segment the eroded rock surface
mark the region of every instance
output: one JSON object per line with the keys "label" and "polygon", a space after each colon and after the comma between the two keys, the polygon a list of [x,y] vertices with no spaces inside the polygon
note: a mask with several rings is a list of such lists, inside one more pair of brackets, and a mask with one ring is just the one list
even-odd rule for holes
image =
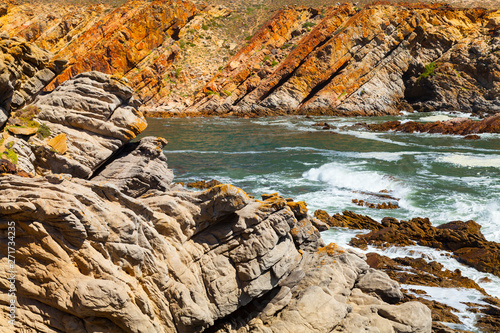
{"label": "eroded rock surface", "polygon": [[10,38],[4,33],[0,38],[0,128],[4,125],[10,115],[11,110],[16,110],[31,102],[38,94],[55,76],[61,72],[66,62],[67,61],[59,60],[54,61],[52,54],[32,44],[15,37]]}
{"label": "eroded rock surface", "polygon": [[[38,98],[36,120],[51,130],[48,138],[8,136],[10,150],[18,145],[26,148],[26,164],[34,165],[33,178],[19,177],[11,164],[3,164],[9,171],[0,175],[0,233],[7,235],[8,222],[16,222],[16,325],[23,331],[60,332],[200,332],[204,330],[226,332],[262,331],[271,332],[350,332],[353,325],[385,331],[430,332],[431,322],[430,310],[419,302],[392,304],[402,300],[399,286],[386,274],[369,268],[363,256],[333,244],[325,245],[316,226],[325,225],[309,215],[305,203],[286,199],[275,193],[256,201],[235,186],[220,184],[201,192],[192,192],[172,183],[172,175],[162,151],[166,140],[147,136],[136,143],[125,143],[144,128],[145,122],[136,109],[128,87],[104,74],[90,72],[66,81],[53,92]],[[9,299],[4,297],[0,299],[1,325],[8,328]],[[6,296],[10,285],[7,279],[8,269],[0,271],[0,292]],[[92,154],[94,141],[109,149],[102,154]],[[53,155],[41,155],[39,150],[51,146]],[[2,237],[0,251],[7,252],[7,237]],[[10,265],[8,257],[2,256],[0,261],[2,268]],[[90,149],[72,153],[78,144],[85,145]],[[47,159],[45,164],[39,163],[41,156]],[[408,310],[416,315],[403,316]]]}
{"label": "eroded rock surface", "polygon": [[131,96],[133,91],[121,82],[107,75],[97,72],[89,72],[78,75],[73,79],[65,82],[52,92],[39,97],[34,104],[39,111],[35,119],[49,128],[52,138],[58,138],[65,141],[66,149],[60,152],[56,147],[57,141],[50,142],[46,145],[33,138],[33,144],[37,146],[35,150],[37,168],[42,172],[68,173],[81,178],[87,178],[116,151],[146,128],[147,124],[143,116],[136,108],[141,104]]}

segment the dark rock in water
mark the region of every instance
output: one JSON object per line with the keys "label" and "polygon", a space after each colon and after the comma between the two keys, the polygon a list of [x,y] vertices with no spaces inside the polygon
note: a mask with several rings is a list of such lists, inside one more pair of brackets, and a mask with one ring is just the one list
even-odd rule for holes
{"label": "dark rock in water", "polygon": [[[480,225],[473,221],[462,222],[458,221],[451,222],[437,227],[432,226],[428,218],[417,218],[407,221],[398,221],[394,219],[386,219],[382,221],[385,227],[382,229],[378,227],[372,229],[373,231],[365,235],[358,235],[351,240],[351,244],[365,249],[367,245],[373,245],[381,247],[415,245],[417,244],[444,250],[452,251],[458,260],[481,271],[490,273],[500,276],[500,244],[486,240],[480,231]],[[366,219],[358,218],[359,225]],[[356,225],[356,223],[351,223],[351,225]]]}
{"label": "dark rock in water", "polygon": [[479,135],[471,134],[469,135],[464,136],[464,139],[469,140],[479,140],[481,137]]}
{"label": "dark rock in water", "polygon": [[345,211],[341,214],[336,214],[331,216],[326,212],[322,210],[317,210],[314,214],[315,217],[327,224],[331,227],[346,227],[352,229],[357,229],[378,230],[384,227],[382,225],[371,218],[367,216],[357,214],[351,211]]}
{"label": "dark rock in water", "polygon": [[466,118],[456,118],[444,121],[428,122],[424,123],[411,121],[409,122],[402,123],[398,121],[391,121],[379,124],[365,124],[364,127],[376,131],[390,131],[388,130],[410,133],[416,132],[425,133],[438,133],[445,134],[464,135],[466,139],[477,139],[481,138],[476,133],[500,133],[500,115],[494,115],[480,121],[476,121]]}

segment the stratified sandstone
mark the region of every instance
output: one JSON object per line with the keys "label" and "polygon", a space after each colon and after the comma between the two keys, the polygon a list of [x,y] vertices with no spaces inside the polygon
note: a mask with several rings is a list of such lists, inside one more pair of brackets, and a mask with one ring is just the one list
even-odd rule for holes
{"label": "stratified sandstone", "polygon": [[348,115],[371,115],[396,114],[401,110],[458,110],[478,112],[496,112],[500,110],[499,93],[500,12],[483,9],[456,9],[444,4],[423,5],[419,4],[391,5],[382,2],[359,8],[349,4],[318,8],[289,6],[279,11],[248,40],[231,40],[231,11],[221,6],[207,6],[179,0],[129,1],[116,8],[103,4],[88,6],[69,6],[49,2],[37,4],[36,8],[27,4],[15,4],[5,1],[0,12],[0,29],[53,52],[56,56],[69,61],[69,66],[48,85],[48,91],[79,73],[95,70],[127,78],[144,104],[143,109],[154,115],[179,116],[183,113],[220,114],[273,114],[296,113]]}
{"label": "stratified sandstone", "polygon": [[[38,97],[36,120],[50,129],[49,138],[8,136],[10,150],[16,145],[25,147],[23,164],[35,166],[33,178],[19,177],[13,164],[1,163],[7,172],[0,175],[0,250],[6,254],[8,222],[15,222],[16,324],[20,331],[61,332],[200,332],[205,330],[225,332],[248,331],[287,332],[352,332],[352,326],[383,331],[431,332],[431,312],[426,306],[415,301],[394,305],[403,298],[398,284],[385,273],[369,268],[363,256],[331,244],[325,246],[315,225],[320,223],[309,216],[304,202],[295,202],[272,193],[256,201],[235,186],[220,184],[201,192],[192,192],[172,183],[172,175],[162,151],[166,140],[147,136],[136,143],[125,143],[145,128],[144,118],[137,112],[130,88],[104,74],[89,72],[66,81],[51,93]],[[8,327],[9,298],[0,297],[1,327]],[[6,295],[10,286],[7,268],[0,271],[0,295]],[[50,146],[55,150],[52,155],[41,155],[39,150]],[[0,257],[1,268],[10,266],[8,256]],[[79,144],[82,148],[78,155],[73,151]]]}
{"label": "stratified sandstone", "polygon": [[31,102],[37,95],[63,68],[65,61],[60,60],[54,61],[50,53],[34,45],[15,37],[9,39],[8,34],[4,33],[0,36],[0,128],[4,125],[10,114],[11,110],[19,109],[27,103]]}
{"label": "stratified sandstone", "polygon": [[72,80],[65,82],[52,92],[39,97],[34,105],[38,108],[39,112],[35,119],[48,128],[54,137],[64,138],[67,147],[64,152],[59,150],[49,141],[48,146],[33,138],[33,144],[38,146],[35,150],[37,169],[60,173],[67,173],[80,177],[87,178],[118,149],[145,129],[147,124],[143,116],[136,108],[141,104],[131,96],[133,91],[122,82],[99,72],[89,72],[77,76]]}
{"label": "stratified sandstone", "polygon": [[95,70],[128,79],[131,86],[148,109],[154,108],[165,109],[171,104],[184,106],[191,103],[189,99],[192,92],[204,85],[222,63],[223,56],[230,51],[222,47],[222,43],[227,36],[216,37],[212,31],[206,31],[208,23],[226,16],[230,13],[225,7],[200,5],[196,8],[192,2],[176,0],[136,1],[128,1],[117,7],[104,1],[97,5],[70,5],[64,2],[52,1],[45,1],[34,4],[0,0],[0,30],[21,38],[53,53],[58,57],[69,61],[69,66],[56,78],[52,77],[46,90],[52,90],[64,81],[84,72]]}
{"label": "stratified sandstone", "polygon": [[[377,327],[383,330],[399,329],[409,332],[430,332],[431,319],[429,309],[420,303],[412,302],[394,306],[380,300],[396,301],[402,299],[397,284],[386,275],[370,270],[363,259],[332,244],[323,248],[317,230],[313,227],[306,233],[292,231],[307,223],[298,221],[284,199],[275,195],[264,201],[251,200],[243,191],[229,185],[219,185],[203,192],[195,193],[172,187],[165,190],[151,189],[144,195],[134,198],[120,192],[122,177],[109,177],[105,180],[84,180],[61,175],[30,179],[4,175],[0,179],[0,209],[2,228],[6,228],[8,221],[16,221],[17,315],[17,324],[28,329],[88,332],[97,330],[113,332],[198,332],[215,324],[214,330],[225,327],[222,331],[253,330],[301,332],[351,332],[350,327],[361,320],[363,327]],[[130,152],[135,159],[151,161],[148,151],[140,147],[152,139],[148,139]],[[2,270],[0,289],[6,289],[6,270]],[[315,244],[304,240],[305,235],[317,234]],[[2,298],[0,307],[5,313],[9,309]],[[105,169],[117,170],[111,162]],[[7,257],[2,257],[2,265],[6,265]],[[402,316],[409,311],[415,316]]]}
{"label": "stratified sandstone", "polygon": [[52,92],[38,97],[33,105],[14,113],[13,117],[7,122],[24,125],[19,127],[7,126],[0,143],[0,158],[13,162],[17,168],[31,175],[39,174],[64,173],[83,178],[88,178],[120,148],[146,128],[147,124],[141,112],[136,109],[140,104],[132,95],[133,91],[121,81],[99,72],[90,72],[78,75],[73,79],[65,82]]}
{"label": "stratified sandstone", "polygon": [[[300,27],[301,21],[285,19],[295,11],[297,20],[306,9],[298,7],[284,10],[268,22],[239,53],[229,60],[228,65],[208,83],[190,110],[216,114],[232,112],[237,113],[277,114],[292,113],[351,115],[373,115],[396,114],[402,109],[444,109],[497,112],[499,104],[498,100],[500,64],[497,52],[500,45],[496,25],[500,12],[492,12],[482,9],[454,9],[445,5],[408,5],[396,6],[380,4],[366,6],[360,10],[347,4],[324,11],[318,18],[312,10],[303,27],[314,27],[309,33]],[[294,45],[286,53],[287,45]],[[265,44],[260,40],[265,35]]]}

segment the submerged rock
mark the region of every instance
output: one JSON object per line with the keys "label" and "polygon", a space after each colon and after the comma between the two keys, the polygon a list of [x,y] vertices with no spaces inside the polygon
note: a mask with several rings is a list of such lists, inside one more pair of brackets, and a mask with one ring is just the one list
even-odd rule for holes
{"label": "submerged rock", "polygon": [[500,276],[500,244],[486,240],[480,231],[481,226],[472,220],[466,222],[456,221],[434,227],[427,218],[415,218],[408,221],[399,221],[393,218],[383,218],[381,226],[365,223],[366,219],[360,215],[356,222],[350,224],[349,228],[362,229],[372,229],[373,231],[365,235],[358,235],[349,242],[355,246],[362,248],[372,245],[381,247],[419,245],[450,251],[455,255],[458,260],[481,271],[490,273]]}

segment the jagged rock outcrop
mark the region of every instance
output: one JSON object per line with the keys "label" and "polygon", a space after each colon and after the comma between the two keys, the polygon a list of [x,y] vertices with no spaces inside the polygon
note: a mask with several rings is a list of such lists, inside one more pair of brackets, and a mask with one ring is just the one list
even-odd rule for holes
{"label": "jagged rock outcrop", "polygon": [[100,72],[90,72],[77,75],[74,79],[66,81],[51,93],[39,97],[34,104],[39,111],[35,119],[48,128],[54,138],[64,140],[67,147],[66,151],[57,151],[54,144],[44,144],[34,139],[36,160],[36,167],[42,170],[59,173],[68,173],[78,177],[87,178],[116,151],[146,128],[147,124],[142,114],[136,109],[140,104],[133,96],[133,91],[122,82]]}
{"label": "jagged rock outcrop", "polygon": [[[91,72],[81,74],[61,85],[51,93],[39,96],[33,104],[21,110],[15,112],[8,122],[0,143],[0,157],[14,163],[18,169],[30,175],[56,173],[64,173],[83,178],[88,178],[104,163],[125,144],[146,128],[147,124],[141,112],[136,109],[140,103],[132,96],[133,91],[121,81],[99,72]],[[20,133],[11,129],[26,130],[31,131]]]}
{"label": "jagged rock outcrop", "polygon": [[366,249],[367,245],[372,245],[384,248],[391,246],[399,246],[420,245],[450,251],[454,254],[457,259],[464,263],[481,271],[490,273],[500,276],[499,266],[500,254],[500,244],[486,240],[480,230],[482,226],[471,220],[466,222],[454,221],[434,227],[428,218],[416,218],[406,221],[386,217],[379,223],[366,216],[347,211],[343,212],[343,215],[337,214],[331,217],[325,211],[316,211],[315,216],[333,226],[372,230],[369,234],[358,235],[350,241],[350,244],[360,248]]}
{"label": "jagged rock outcrop", "polygon": [[[258,114],[311,113],[342,115],[371,115],[396,114],[403,109],[445,109],[494,112],[498,111],[499,72],[500,65],[497,52],[500,44],[495,23],[500,13],[479,9],[454,9],[445,5],[405,5],[397,6],[381,4],[369,5],[360,10],[346,3],[339,7],[332,7],[318,15],[311,10],[304,27],[314,27],[309,33],[300,27],[301,22],[286,18],[294,14],[298,18],[305,8],[288,8],[279,13],[265,25],[241,51],[228,61],[228,65],[208,83],[193,106],[187,111],[210,113],[254,113]],[[293,45],[292,50],[283,52],[287,45]]]}
{"label": "jagged rock outcrop", "polygon": [[[106,181],[84,180],[61,175],[55,175],[32,179],[4,175],[0,179],[0,222],[3,229],[8,221],[16,221],[17,323],[27,329],[89,332],[99,330],[110,332],[196,332],[213,325],[236,325],[241,329],[280,332],[328,332],[333,329],[347,333],[356,316],[365,327],[396,328],[411,332],[430,332],[430,312],[423,304],[412,302],[397,306],[384,303],[379,297],[392,296],[397,285],[386,276],[377,277],[379,282],[393,287],[369,289],[365,280],[371,272],[363,259],[332,244],[326,247],[302,247],[300,232],[298,238],[291,230],[301,227],[285,200],[277,196],[261,201],[252,200],[242,191],[229,185],[221,185],[196,193],[174,188],[164,191],[150,190],[147,195],[135,198],[122,194],[111,178]],[[1,271],[0,289],[7,289],[5,271]],[[261,308],[257,316],[245,313],[257,306]],[[0,307],[4,313],[9,310],[3,298]],[[406,310],[415,313],[415,317],[401,316]],[[376,297],[365,294],[361,290],[380,295]],[[2,264],[6,264],[7,257],[2,257]]]}
{"label": "jagged rock outcrop", "polygon": [[31,102],[38,94],[64,67],[66,61],[62,60],[53,60],[52,54],[32,44],[15,37],[9,38],[8,34],[4,33],[0,37],[0,128],[5,124],[10,114],[11,110],[16,110]]}
{"label": "jagged rock outcrop", "polygon": [[[224,36],[220,37],[207,30],[212,21],[227,16],[231,12],[222,6],[209,6],[202,4],[195,6],[192,2],[176,0],[136,1],[124,1],[119,7],[104,1],[97,5],[93,5],[47,1],[35,4],[9,2],[0,0],[4,11],[0,18],[0,30],[24,39],[32,44],[52,52],[59,58],[69,61],[68,67],[50,83],[46,90],[52,90],[61,83],[81,73],[94,70],[126,78],[142,102],[149,109],[158,107],[166,108],[170,103],[183,105],[190,103],[188,93],[201,88],[223,63],[223,59],[230,51],[222,46]],[[191,49],[197,50],[193,55]],[[210,43],[204,40],[210,38]]]}
{"label": "jagged rock outcrop", "polygon": [[168,167],[166,163],[166,159],[162,149],[168,143],[165,139],[158,137],[146,137],[137,142],[129,143],[123,147],[119,154],[114,156],[112,162],[106,166],[102,171],[92,178],[95,181],[107,182],[111,181],[124,194],[134,197],[138,197],[150,190],[154,189],[164,191],[170,187],[173,179],[173,172]]}
{"label": "jagged rock outcrop", "polygon": [[365,127],[371,130],[378,131],[396,131],[410,133],[416,132],[425,133],[435,133],[461,135],[465,135],[487,133],[500,133],[500,115],[495,115],[486,118],[480,121],[476,121],[466,118],[456,118],[444,121],[428,122],[425,123],[421,122],[409,121],[403,123],[399,121],[391,121],[378,124],[364,124]]}
{"label": "jagged rock outcrop", "polygon": [[[207,6],[179,0],[157,1],[129,1],[115,8],[105,4],[86,6],[68,6],[49,2],[37,5],[36,11],[30,4],[5,3],[0,18],[0,29],[51,51],[59,58],[69,60],[68,67],[45,88],[51,90],[64,81],[82,72],[96,70],[127,78],[150,115],[178,116],[184,113],[219,114],[272,114],[295,113],[349,115],[369,115],[396,114],[401,110],[460,110],[478,112],[496,112],[500,110],[499,93],[500,12],[483,9],[456,9],[444,4],[417,4],[391,5],[382,2],[359,9],[351,4],[318,8],[289,6],[278,12],[241,47],[245,40],[231,40],[231,23],[238,16],[225,20],[231,12],[222,6]],[[228,31],[211,29],[226,26]]]}
{"label": "jagged rock outcrop", "polygon": [[[387,331],[430,332],[431,311],[421,303],[411,302],[395,305],[402,297],[399,286],[384,273],[370,269],[362,256],[332,244],[325,246],[312,217],[308,216],[305,203],[283,198],[277,194],[266,195],[262,200],[254,200],[235,186],[220,184],[201,192],[192,192],[172,183],[172,175],[162,151],[166,140],[147,136],[136,143],[124,143],[144,129],[144,118],[136,111],[130,88],[104,74],[89,72],[66,81],[50,94],[40,96],[35,103],[39,111],[33,119],[50,128],[51,133],[45,141],[35,137],[13,136],[15,144],[22,144],[35,155],[35,178],[20,177],[13,172],[0,174],[0,231],[7,235],[8,226],[15,224],[15,263],[6,256],[0,258],[1,267],[13,267],[16,272],[16,324],[21,331],[60,332],[197,332],[204,331],[331,332],[351,332],[352,327],[377,328]],[[0,297],[1,327],[8,327],[9,297]],[[0,270],[0,290],[2,295],[9,295],[9,269]],[[43,155],[47,160],[41,165],[39,151],[51,143],[54,155]],[[100,154],[92,154],[94,141],[111,148]],[[74,154],[74,149],[84,138],[90,148]],[[7,254],[7,237],[0,242],[0,250]],[[402,316],[407,310],[415,315]],[[124,144],[122,152],[115,151]]]}

